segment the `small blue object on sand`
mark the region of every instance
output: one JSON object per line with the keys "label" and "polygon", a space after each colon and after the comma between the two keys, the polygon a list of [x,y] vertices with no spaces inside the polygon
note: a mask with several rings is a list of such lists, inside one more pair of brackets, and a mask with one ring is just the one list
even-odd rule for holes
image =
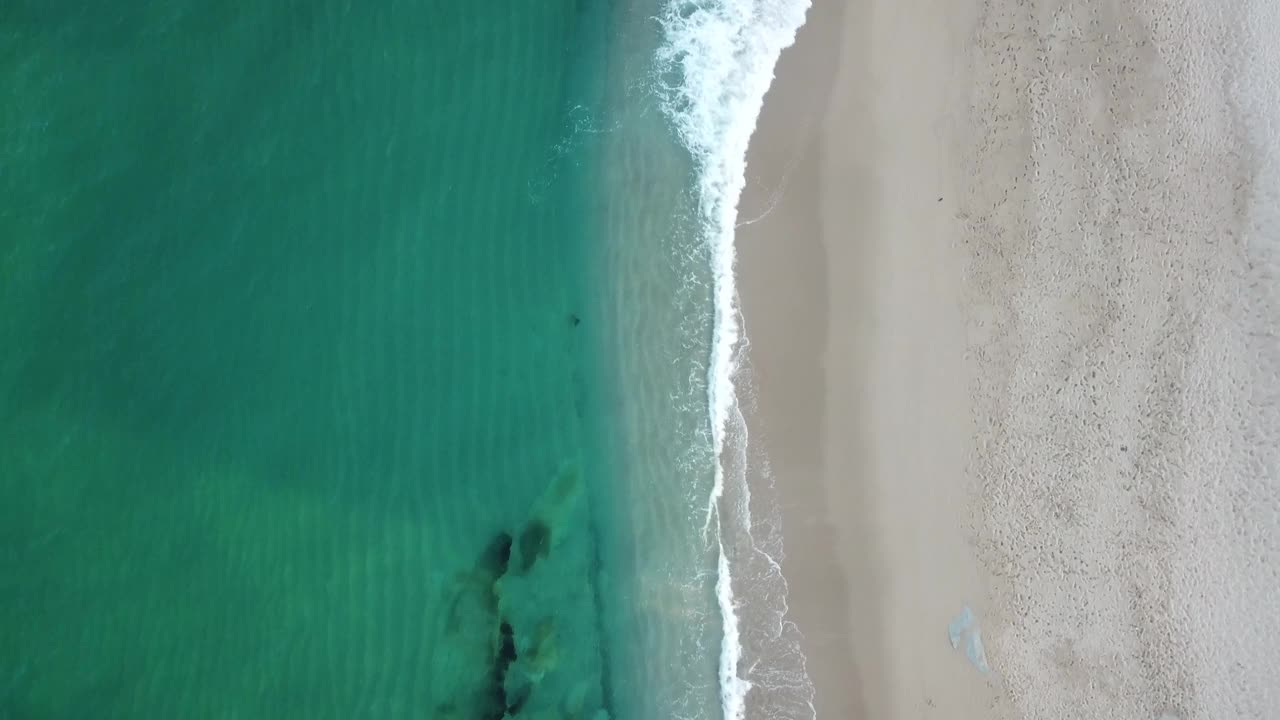
{"label": "small blue object on sand", "polygon": [[965,648],[965,653],[970,662],[983,673],[989,672],[990,668],[987,662],[980,632],[976,627],[968,637],[968,641]]}
{"label": "small blue object on sand", "polygon": [[965,606],[961,611],[951,622],[948,627],[948,634],[950,642],[953,648],[959,650],[963,643],[963,652],[970,662],[983,673],[989,672],[990,668],[987,662],[979,628],[975,616],[969,607]]}
{"label": "small blue object on sand", "polygon": [[971,610],[967,605],[962,610],[951,622],[948,628],[948,633],[951,645],[954,649],[958,649],[963,633],[969,630],[974,623],[975,619]]}

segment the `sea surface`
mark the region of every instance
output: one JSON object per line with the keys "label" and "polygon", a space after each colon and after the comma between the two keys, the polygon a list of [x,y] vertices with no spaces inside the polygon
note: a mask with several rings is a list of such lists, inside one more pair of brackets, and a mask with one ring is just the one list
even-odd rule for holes
{"label": "sea surface", "polygon": [[0,638],[0,718],[582,718],[742,718],[771,662],[741,643],[731,561],[752,547],[743,508],[722,501],[734,481],[717,462],[732,445],[734,326],[731,241],[746,145],[776,58],[802,20],[806,2],[562,0],[522,3],[293,1],[247,5],[201,0],[93,2],[8,0],[0,10]]}

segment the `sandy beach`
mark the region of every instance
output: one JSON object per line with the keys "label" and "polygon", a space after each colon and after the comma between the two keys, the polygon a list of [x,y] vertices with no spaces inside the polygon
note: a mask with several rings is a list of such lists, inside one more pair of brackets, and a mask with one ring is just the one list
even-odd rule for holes
{"label": "sandy beach", "polygon": [[[1275,92],[1247,95],[1244,80],[1277,65],[1258,31],[1277,18],[1242,3],[1220,14],[1198,13],[1193,3],[1092,3],[917,0],[816,0],[794,46],[784,53],[752,143],[737,240],[740,300],[748,346],[738,382],[751,434],[753,502],[780,506],[791,619],[801,631],[819,718],[1262,718],[1280,704],[1280,621],[1268,606],[1280,586],[1280,513],[1277,309],[1274,150],[1268,123]],[[950,644],[947,625],[967,606],[978,620],[989,673]]]}
{"label": "sandy beach", "polygon": [[756,447],[764,447],[781,502],[792,615],[803,632],[821,718],[980,717],[996,698],[986,679],[949,646],[946,625],[968,603],[981,612],[985,598],[956,507],[961,503],[965,444],[972,433],[966,406],[965,338],[959,306],[961,273],[952,220],[955,214],[954,167],[944,128],[965,3],[825,2],[818,0],[793,47],[784,54],[753,141],[741,218],[750,224],[739,228],[739,285],[749,351],[742,396],[756,399],[749,421]]}

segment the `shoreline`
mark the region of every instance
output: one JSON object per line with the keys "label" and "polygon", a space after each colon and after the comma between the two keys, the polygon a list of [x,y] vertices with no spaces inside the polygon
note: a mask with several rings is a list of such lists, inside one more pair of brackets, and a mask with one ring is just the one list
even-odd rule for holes
{"label": "shoreline", "polygon": [[751,143],[737,239],[739,298],[747,344],[738,386],[752,440],[749,478],[755,514],[774,500],[780,507],[791,620],[799,627],[819,718],[987,717],[998,699],[993,675],[982,675],[948,644],[947,624],[967,604],[985,620],[985,590],[963,526],[965,449],[972,432],[966,397],[969,376],[960,308],[962,265],[954,251],[957,161],[947,144],[948,85],[959,63],[958,34],[972,9],[924,1],[861,0],[851,4],[816,0],[794,46],[784,52]]}

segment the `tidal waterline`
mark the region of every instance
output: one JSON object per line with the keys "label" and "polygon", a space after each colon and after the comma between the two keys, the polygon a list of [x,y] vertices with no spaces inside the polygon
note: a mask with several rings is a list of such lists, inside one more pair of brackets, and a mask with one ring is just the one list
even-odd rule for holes
{"label": "tidal waterline", "polygon": [[765,647],[740,647],[730,559],[755,550],[734,482],[718,470],[734,399],[718,392],[733,372],[732,228],[742,153],[777,53],[793,34],[805,4],[755,2],[560,1],[515,8],[396,1],[371,7],[331,0],[243,10],[190,0],[161,8],[142,2],[93,13],[68,3],[9,3],[0,12],[0,73],[8,95],[0,121],[0,527],[5,547],[0,616],[0,710],[17,717],[517,717],[551,713],[577,718],[740,718],[752,682],[773,672]]}

